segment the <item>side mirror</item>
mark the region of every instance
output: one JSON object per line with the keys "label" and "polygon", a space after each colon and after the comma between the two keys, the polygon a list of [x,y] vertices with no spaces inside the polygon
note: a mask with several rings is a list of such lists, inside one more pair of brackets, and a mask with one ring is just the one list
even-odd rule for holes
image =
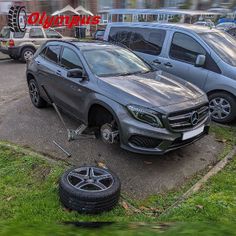
{"label": "side mirror", "polygon": [[81,69],[77,68],[79,69],[72,69],[67,72],[67,77],[72,78],[77,78],[83,80],[84,80],[88,77],[85,76],[85,72]]}
{"label": "side mirror", "polygon": [[201,67],[205,65],[206,60],[206,56],[204,55],[198,55],[196,59],[195,66],[197,67]]}

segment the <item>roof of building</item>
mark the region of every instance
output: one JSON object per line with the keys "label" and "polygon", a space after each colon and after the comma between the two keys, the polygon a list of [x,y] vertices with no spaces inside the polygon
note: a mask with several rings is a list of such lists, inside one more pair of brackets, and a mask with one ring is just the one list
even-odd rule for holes
{"label": "roof of building", "polygon": [[100,13],[117,14],[156,14],[162,14],[185,15],[192,15],[190,16],[199,15],[219,15],[219,13],[213,12],[204,11],[196,10],[188,10],[174,9],[166,8],[162,8],[160,9],[113,9],[100,11]]}

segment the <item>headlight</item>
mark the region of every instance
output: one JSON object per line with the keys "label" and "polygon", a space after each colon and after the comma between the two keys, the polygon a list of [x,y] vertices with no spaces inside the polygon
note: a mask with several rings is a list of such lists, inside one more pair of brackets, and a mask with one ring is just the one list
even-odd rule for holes
{"label": "headlight", "polygon": [[148,124],[155,127],[162,128],[163,126],[161,121],[159,117],[158,118],[158,113],[150,109],[143,107],[135,105],[128,105],[127,107],[130,112],[133,116],[134,118],[140,121]]}

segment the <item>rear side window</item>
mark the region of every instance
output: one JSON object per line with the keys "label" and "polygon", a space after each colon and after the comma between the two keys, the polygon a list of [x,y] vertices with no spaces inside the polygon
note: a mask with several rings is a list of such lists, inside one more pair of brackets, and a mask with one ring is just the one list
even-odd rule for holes
{"label": "rear side window", "polygon": [[41,52],[44,52],[45,58],[53,62],[58,63],[59,59],[60,52],[61,48],[61,46],[51,45],[53,46],[48,46],[46,51],[46,49],[45,49]]}
{"label": "rear side window", "polygon": [[38,28],[31,28],[29,33],[29,37],[32,38],[44,38],[44,35],[42,29]]}
{"label": "rear side window", "polygon": [[186,62],[188,63],[195,64],[197,56],[200,55],[206,55],[206,52],[202,46],[195,40],[191,37],[185,34],[181,33],[175,33],[173,38],[170,50],[170,56],[171,58]]}
{"label": "rear side window", "polygon": [[130,28],[126,27],[121,28],[117,27],[111,27],[109,36],[108,41],[114,42],[118,42],[128,47],[129,47],[129,42],[131,35],[131,33]]}
{"label": "rear side window", "polygon": [[69,69],[75,69],[77,68],[82,69],[83,67],[81,62],[77,54],[72,50],[66,47],[65,47],[62,53],[61,60],[61,64],[64,68]]}
{"label": "rear side window", "polygon": [[151,29],[147,29],[135,28],[137,29],[133,29],[132,28],[133,32],[130,42],[130,48],[135,51],[140,52],[151,55],[160,55],[164,43],[166,32],[165,30],[155,29],[156,30]]}
{"label": "rear side window", "polygon": [[25,34],[25,32],[14,32],[13,37],[16,38],[24,38]]}
{"label": "rear side window", "polygon": [[110,31],[109,40],[115,42],[119,42],[130,48],[135,51],[145,53],[151,55],[160,55],[164,43],[166,32],[165,30],[157,29],[144,29],[140,28],[118,27],[112,27]]}
{"label": "rear side window", "polygon": [[45,31],[47,39],[48,38],[62,38],[62,37],[59,33],[54,30],[50,29],[49,29]]}

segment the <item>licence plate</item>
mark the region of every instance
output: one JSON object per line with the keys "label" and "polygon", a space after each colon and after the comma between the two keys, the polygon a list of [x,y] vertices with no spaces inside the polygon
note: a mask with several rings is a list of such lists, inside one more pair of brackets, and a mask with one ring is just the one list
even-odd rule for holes
{"label": "licence plate", "polygon": [[182,140],[186,140],[194,137],[200,134],[204,131],[204,126],[200,127],[194,130],[183,133]]}

